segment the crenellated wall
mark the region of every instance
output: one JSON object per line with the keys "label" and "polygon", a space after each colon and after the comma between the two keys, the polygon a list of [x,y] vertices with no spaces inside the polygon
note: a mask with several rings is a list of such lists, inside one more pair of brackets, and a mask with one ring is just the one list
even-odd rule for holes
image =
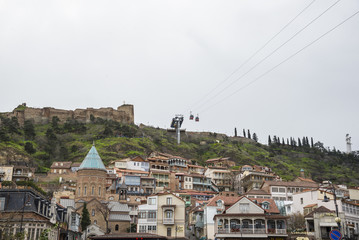
{"label": "crenellated wall", "polygon": [[10,118],[14,116],[17,117],[20,125],[23,125],[26,120],[30,120],[36,124],[45,124],[50,122],[54,116],[58,117],[63,124],[67,119],[76,120],[80,122],[86,123],[90,122],[90,116],[92,115],[96,118],[100,118],[108,120],[111,120],[123,123],[132,124],[134,123],[134,105],[125,104],[125,105],[120,106],[116,109],[110,108],[102,108],[98,109],[90,108],[85,109],[67,110],[57,109],[48,107],[42,108],[34,108],[28,107],[21,109],[14,109],[13,112],[8,113],[4,113],[4,115]]}

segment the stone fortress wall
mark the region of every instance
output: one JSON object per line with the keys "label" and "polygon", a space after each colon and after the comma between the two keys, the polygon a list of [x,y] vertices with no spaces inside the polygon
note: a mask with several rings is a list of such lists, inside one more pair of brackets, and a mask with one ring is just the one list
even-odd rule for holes
{"label": "stone fortress wall", "polygon": [[97,109],[91,108],[71,110],[67,110],[57,109],[49,107],[41,108],[36,108],[26,107],[26,104],[23,104],[24,108],[18,108],[9,113],[5,113],[3,114],[9,118],[14,117],[17,117],[19,124],[23,125],[26,120],[30,120],[35,124],[45,124],[51,122],[53,117],[57,116],[62,124],[68,119],[72,120],[76,120],[83,123],[87,123],[91,122],[90,117],[92,115],[96,118],[101,118],[107,120],[111,120],[123,123],[130,124],[134,124],[134,106],[129,104],[125,104],[120,106],[116,109],[110,107],[106,108],[101,108]]}

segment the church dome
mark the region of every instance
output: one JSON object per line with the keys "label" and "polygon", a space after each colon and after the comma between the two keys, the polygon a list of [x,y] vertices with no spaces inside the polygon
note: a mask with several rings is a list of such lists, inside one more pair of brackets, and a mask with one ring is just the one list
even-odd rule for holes
{"label": "church dome", "polygon": [[96,146],[92,146],[90,150],[83,161],[82,162],[79,168],[79,170],[86,169],[92,169],[105,170],[106,172],[106,169],[95,147]]}

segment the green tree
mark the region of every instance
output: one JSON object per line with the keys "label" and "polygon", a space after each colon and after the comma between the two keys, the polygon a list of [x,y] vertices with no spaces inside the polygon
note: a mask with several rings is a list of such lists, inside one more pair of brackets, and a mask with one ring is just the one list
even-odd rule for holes
{"label": "green tree", "polygon": [[113,136],[113,132],[111,128],[112,127],[106,126],[105,125],[105,129],[102,134],[103,135],[106,137]]}
{"label": "green tree", "polygon": [[81,222],[81,227],[82,231],[85,231],[87,228],[91,223],[90,216],[88,211],[86,201],[83,206]]}
{"label": "green tree", "polygon": [[237,137],[237,128],[235,128],[234,131],[234,136]]}
{"label": "green tree", "polygon": [[30,142],[26,142],[24,148],[27,153],[31,154],[36,153],[36,149],[34,149],[33,144]]}
{"label": "green tree", "polygon": [[24,127],[23,128],[26,141],[27,140],[32,140],[34,139],[36,135],[34,126],[30,120],[26,120],[24,123]]}
{"label": "green tree", "polygon": [[244,128],[243,131],[243,135],[246,139],[246,133]]}
{"label": "green tree", "polygon": [[249,128],[248,131],[248,138],[251,139],[251,136]]}
{"label": "green tree", "polygon": [[137,231],[137,224],[135,223],[131,223],[130,227],[129,227],[126,229],[128,233],[129,232],[136,233]]}
{"label": "green tree", "polygon": [[258,138],[256,133],[253,133],[253,140],[256,142],[258,142]]}
{"label": "green tree", "polygon": [[59,124],[58,124],[60,120],[57,116],[53,116],[52,119],[51,125],[53,130],[56,132],[60,131],[59,130]]}
{"label": "green tree", "polygon": [[0,141],[7,142],[5,141],[10,141],[9,135],[8,137],[6,130],[4,129],[6,128],[1,127],[0,128]]}
{"label": "green tree", "polygon": [[268,139],[268,145],[271,145],[272,143],[271,136],[269,134]]}

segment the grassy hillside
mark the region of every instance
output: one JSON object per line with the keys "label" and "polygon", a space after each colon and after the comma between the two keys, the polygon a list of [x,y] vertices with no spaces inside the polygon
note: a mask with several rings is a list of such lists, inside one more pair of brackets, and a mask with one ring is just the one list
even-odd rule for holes
{"label": "grassy hillside", "polygon": [[345,154],[335,150],[330,151],[318,142],[312,147],[308,145],[298,147],[294,145],[290,146],[278,143],[274,143],[269,146],[260,144],[248,138],[230,137],[214,133],[190,133],[182,134],[182,143],[178,146],[173,133],[168,133],[166,130],[144,126],[127,125],[95,118],[90,124],[84,124],[74,121],[69,121],[61,125],[55,117],[50,124],[33,126],[30,122],[26,122],[24,126],[20,127],[16,118],[8,119],[1,117],[0,134],[0,164],[14,164],[18,158],[30,165],[36,166],[39,172],[47,171],[53,161],[82,161],[94,141],[105,165],[112,160],[140,155],[144,157],[153,151],[165,152],[193,160],[203,165],[206,159],[218,157],[230,157],[240,166],[245,164],[254,165],[262,165],[270,167],[285,180],[291,180],[298,176],[301,168],[316,181],[331,180],[336,183],[340,183],[352,185],[359,185],[359,174],[356,170],[359,166],[359,158],[357,154]]}

